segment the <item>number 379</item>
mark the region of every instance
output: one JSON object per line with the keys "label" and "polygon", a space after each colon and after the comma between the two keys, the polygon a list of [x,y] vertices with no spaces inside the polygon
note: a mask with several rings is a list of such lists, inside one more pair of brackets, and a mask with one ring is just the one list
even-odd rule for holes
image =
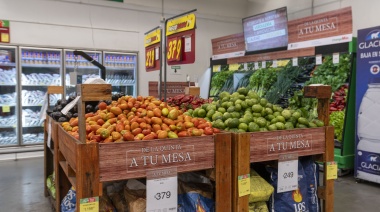
{"label": "number 379", "polygon": [[169,39],[168,42],[167,57],[168,61],[180,61],[181,59],[182,38],[180,37],[175,37],[177,38]]}

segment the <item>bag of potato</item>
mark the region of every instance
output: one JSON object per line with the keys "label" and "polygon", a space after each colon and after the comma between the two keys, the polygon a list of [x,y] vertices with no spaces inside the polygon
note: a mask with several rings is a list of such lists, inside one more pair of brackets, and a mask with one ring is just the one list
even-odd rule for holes
{"label": "bag of potato", "polygon": [[107,194],[104,193],[102,197],[101,195],[99,198],[99,212],[116,212],[116,210],[110,199],[107,195]]}
{"label": "bag of potato", "polygon": [[128,205],[125,199],[124,194],[124,189],[125,183],[123,182],[117,182],[107,186],[107,193],[111,200],[117,211],[118,212],[128,212]]}
{"label": "bag of potato", "polygon": [[250,190],[249,203],[262,202],[268,201],[274,190],[273,186],[271,185],[264,179],[255,171],[251,168],[250,175]]}
{"label": "bag of potato", "polygon": [[124,194],[125,200],[127,203],[129,212],[141,212],[146,211],[146,186],[142,183],[136,180],[129,180],[124,189]]}
{"label": "bag of potato", "polygon": [[186,182],[179,180],[178,185],[178,212],[198,211],[207,212],[215,212],[215,203],[213,199],[213,188],[211,184],[195,182]]}
{"label": "bag of potato", "polygon": [[266,202],[257,202],[253,203],[250,203],[249,206],[249,212],[269,212]]}

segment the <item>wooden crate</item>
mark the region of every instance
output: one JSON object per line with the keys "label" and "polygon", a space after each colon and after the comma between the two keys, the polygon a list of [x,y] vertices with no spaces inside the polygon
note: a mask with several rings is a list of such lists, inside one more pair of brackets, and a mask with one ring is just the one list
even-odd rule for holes
{"label": "wooden crate", "polygon": [[[56,149],[58,157],[56,163],[57,169],[56,173],[59,184],[57,192],[61,195],[57,202],[60,203],[72,184],[76,188],[77,204],[77,211],[79,211],[79,200],[83,198],[101,196],[102,194],[102,183],[105,182],[146,177],[146,172],[150,170],[176,167],[179,173],[202,170],[214,169],[215,177],[216,192],[215,199],[217,211],[231,211],[231,148],[231,133],[221,133],[211,136],[192,137],[176,139],[168,139],[114,143],[85,143],[84,113],[79,112],[81,118],[79,119],[80,139],[78,140],[73,137],[59,125],[57,138],[59,141]],[[106,98],[105,93],[111,92],[106,88],[93,87],[89,89],[86,88],[87,84],[82,86],[78,93],[81,93],[82,99],[79,103],[79,110],[84,111],[84,101],[97,101],[97,98]],[[94,96],[94,89],[98,89],[102,93]],[[86,92],[92,92],[91,98],[86,97]],[[157,164],[155,160],[157,157]]]}
{"label": "wooden crate", "polygon": [[75,185],[78,199],[102,195],[102,188],[101,183],[118,180],[141,178],[145,178],[148,170],[177,167],[178,173],[210,169],[215,169],[216,197],[216,205],[217,211],[231,211],[231,137],[231,133],[222,133],[211,136],[192,137],[177,139],[163,139],[143,141],[136,141],[116,143],[105,143],[107,144],[95,143],[85,144],[75,139],[59,125],[58,130],[60,157],[59,164],[63,172],[67,177],[71,185]]}
{"label": "wooden crate", "polygon": [[[326,127],[286,130],[264,132],[246,133],[232,134],[232,189],[232,211],[248,212],[249,200],[249,196],[238,197],[238,176],[250,173],[250,163],[269,161],[275,161],[279,159],[279,155],[284,154],[295,153],[299,156],[306,156],[313,155],[316,160],[323,162],[326,170],[326,162],[334,161],[334,129],[331,125]],[[329,122],[328,103],[331,93],[331,86],[306,86],[304,92],[306,97],[318,98],[318,118],[328,125]],[[327,180],[326,174],[323,175],[323,186],[318,187],[318,197],[323,200],[323,211],[328,212],[333,212],[334,192],[334,180]]]}

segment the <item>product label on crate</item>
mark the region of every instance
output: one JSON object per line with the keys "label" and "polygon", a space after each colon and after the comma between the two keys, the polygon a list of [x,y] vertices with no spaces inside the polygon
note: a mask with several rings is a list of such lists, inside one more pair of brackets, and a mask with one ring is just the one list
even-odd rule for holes
{"label": "product label on crate", "polygon": [[244,175],[238,176],[238,187],[239,197],[240,197],[251,194],[250,193],[250,174],[246,174]]}
{"label": "product label on crate", "polygon": [[99,212],[99,197],[92,197],[90,198],[86,198],[80,199],[80,211],[83,212]]}
{"label": "product label on crate", "polygon": [[326,169],[327,180],[333,179],[337,179],[338,166],[336,162],[332,161],[334,162],[326,162],[327,164],[327,171]]}
{"label": "product label on crate", "polygon": [[365,172],[370,174],[379,175],[380,175],[380,155],[379,153],[375,153],[359,150],[358,149],[357,154],[358,165],[357,170],[360,171]]}
{"label": "product label on crate", "polygon": [[48,129],[47,128],[48,132],[46,133],[48,133],[47,144],[48,147],[51,148],[51,127],[52,123],[51,122],[52,118],[50,117],[49,116]]}
{"label": "product label on crate", "polygon": [[287,154],[285,155],[281,155],[279,156],[278,167],[278,177],[277,192],[280,193],[295,190],[298,188],[298,155],[296,154]]}
{"label": "product label on crate", "polygon": [[149,171],[147,173],[147,205],[146,212],[162,212],[164,211],[169,212],[176,212],[178,204],[178,185],[177,172],[176,168],[171,168],[169,169],[161,169]]}

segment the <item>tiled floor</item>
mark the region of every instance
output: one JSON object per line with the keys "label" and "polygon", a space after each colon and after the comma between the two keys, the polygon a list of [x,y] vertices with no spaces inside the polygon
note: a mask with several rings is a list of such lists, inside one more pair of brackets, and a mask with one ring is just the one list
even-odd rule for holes
{"label": "tiled floor", "polygon": [[[52,210],[48,199],[44,197],[43,186],[43,158],[34,158],[30,159],[23,159],[16,161],[12,160],[4,161],[0,161],[0,212],[44,212]],[[337,179],[335,185],[335,212],[376,212],[380,211],[380,185],[368,182],[356,183],[352,176],[348,176]]]}

